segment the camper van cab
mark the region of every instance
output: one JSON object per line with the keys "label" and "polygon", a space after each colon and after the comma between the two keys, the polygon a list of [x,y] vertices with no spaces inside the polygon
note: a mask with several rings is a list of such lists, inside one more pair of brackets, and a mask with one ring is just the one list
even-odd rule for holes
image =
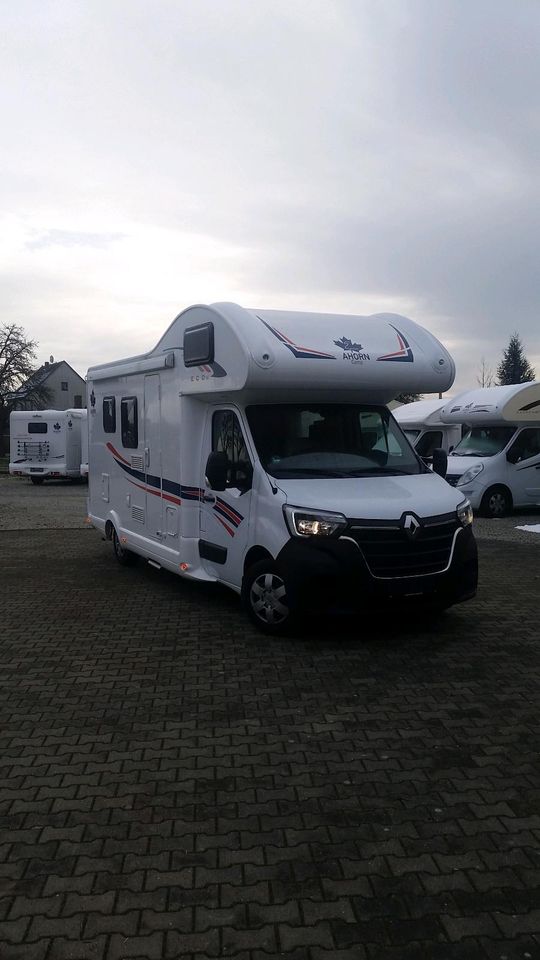
{"label": "camper van cab", "polygon": [[231,303],[189,307],[174,320],[153,351],[145,355],[92,367],[88,372],[89,418],[89,515],[92,523],[110,539],[119,562],[131,563],[137,555],[187,578],[221,582],[241,594],[250,617],[264,632],[284,633],[301,614],[336,605],[374,614],[387,599],[442,608],[474,596],[477,578],[476,548],[471,528],[472,512],[466,497],[425,466],[399,428],[385,404],[401,390],[447,390],[454,378],[454,363],[439,341],[405,317],[387,314],[368,317],[248,310]]}
{"label": "camper van cab", "polygon": [[448,458],[447,481],[468,498],[473,508],[488,517],[500,517],[510,512],[512,508],[540,505],[540,380],[531,383],[477,389],[463,393],[446,403],[441,412],[441,417],[446,423],[466,422],[470,428]]}
{"label": "camper van cab", "polygon": [[447,401],[439,398],[429,398],[401,405],[392,411],[394,416],[403,431],[415,448],[418,455],[428,462],[432,459],[434,450],[440,447],[449,453],[461,439],[462,433],[461,424],[457,423],[447,424],[440,419],[440,411]]}
{"label": "camper van cab", "polygon": [[81,453],[81,433],[86,430],[86,409],[71,409],[71,410],[13,411],[10,416],[10,453],[9,474],[16,476],[28,476],[34,484],[41,484],[47,479],[61,479],[76,478],[80,476]]}

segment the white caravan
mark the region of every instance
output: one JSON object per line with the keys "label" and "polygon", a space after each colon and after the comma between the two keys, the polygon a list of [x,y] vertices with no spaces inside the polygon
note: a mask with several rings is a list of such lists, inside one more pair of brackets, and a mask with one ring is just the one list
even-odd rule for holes
{"label": "white caravan", "polygon": [[76,478],[80,476],[81,454],[81,433],[86,430],[87,411],[83,409],[69,410],[15,411],[10,414],[10,454],[9,473],[15,476],[28,476],[34,484],[41,484],[45,479]]}
{"label": "white caravan", "polygon": [[89,515],[93,524],[111,540],[119,562],[132,562],[138,553],[153,565],[196,580],[219,581],[241,594],[252,620],[265,632],[285,632],[303,611],[354,604],[364,615],[376,613],[390,599],[442,608],[475,595],[477,575],[476,548],[471,528],[472,512],[466,498],[424,465],[400,430],[385,404],[400,391],[445,391],[452,385],[455,371],[451,357],[434,337],[410,320],[390,313],[366,317],[243,309],[232,303],[192,306],[178,315],[153,350],[144,355],[96,366],[88,371],[89,421]]}
{"label": "white caravan", "polygon": [[441,417],[446,423],[467,422],[469,430],[450,455],[448,461],[447,481],[469,499],[474,509],[487,516],[496,517],[505,515],[514,507],[523,507],[540,504],[540,380],[523,384],[476,389],[462,393],[447,403],[441,411]]}
{"label": "white caravan", "polygon": [[395,418],[403,431],[415,448],[418,454],[425,460],[432,460],[434,449],[443,448],[448,454],[462,438],[462,429],[459,423],[446,424],[441,420],[440,411],[448,401],[440,398],[428,398],[398,406],[393,412]]}

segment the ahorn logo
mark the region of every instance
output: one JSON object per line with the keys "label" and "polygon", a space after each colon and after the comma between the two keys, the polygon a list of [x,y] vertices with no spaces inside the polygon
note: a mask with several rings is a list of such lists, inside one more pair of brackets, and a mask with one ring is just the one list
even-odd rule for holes
{"label": "ahorn logo", "polygon": [[362,345],[353,341],[350,338],[342,337],[338,340],[333,340],[334,344],[343,350],[343,359],[355,363],[362,362],[366,360],[370,360],[369,354],[363,351]]}

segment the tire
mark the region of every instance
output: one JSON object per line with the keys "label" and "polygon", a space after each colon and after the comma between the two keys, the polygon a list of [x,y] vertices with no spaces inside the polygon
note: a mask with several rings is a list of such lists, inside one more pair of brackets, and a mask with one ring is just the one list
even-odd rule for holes
{"label": "tire", "polygon": [[44,483],[44,478],[42,477],[38,477],[32,476],[30,477],[32,484],[36,485],[40,485]]}
{"label": "tire", "polygon": [[131,566],[137,562],[137,555],[130,551],[123,548],[120,542],[115,528],[113,528],[112,537],[113,550],[116,558],[119,563],[124,566]]}
{"label": "tire", "polygon": [[503,486],[493,486],[487,490],[482,499],[481,503],[480,512],[482,516],[490,518],[500,518],[509,514],[512,509],[512,498],[508,489]]}
{"label": "tire", "polygon": [[248,569],[244,576],[242,587],[242,600],[247,613],[252,622],[265,634],[280,636],[286,635],[294,626],[296,622],[296,617],[294,611],[290,609],[287,600],[287,589],[285,581],[277,569],[276,565],[269,559],[265,559],[258,562]]}

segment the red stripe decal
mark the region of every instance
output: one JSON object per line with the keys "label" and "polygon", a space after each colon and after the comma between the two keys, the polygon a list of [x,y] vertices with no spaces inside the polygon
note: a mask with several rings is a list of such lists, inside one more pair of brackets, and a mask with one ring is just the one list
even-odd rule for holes
{"label": "red stripe decal", "polygon": [[122,456],[114,447],[111,442],[107,442],[106,446],[113,455],[119,459],[128,466],[131,467],[131,463]]}
{"label": "red stripe decal", "polygon": [[164,493],[161,491],[153,489],[144,485],[142,485],[131,479],[128,481],[137,487],[137,488],[142,490],[153,495],[161,498],[176,504],[180,505],[182,501],[174,496],[169,494]]}
{"label": "red stripe decal", "polygon": [[231,536],[234,536],[234,531],[216,514],[215,513],[215,518],[220,522]]}
{"label": "red stripe decal", "polygon": [[217,505],[221,509],[228,514],[231,519],[239,525],[243,518],[238,515],[235,511],[228,506],[224,501],[220,500]]}

